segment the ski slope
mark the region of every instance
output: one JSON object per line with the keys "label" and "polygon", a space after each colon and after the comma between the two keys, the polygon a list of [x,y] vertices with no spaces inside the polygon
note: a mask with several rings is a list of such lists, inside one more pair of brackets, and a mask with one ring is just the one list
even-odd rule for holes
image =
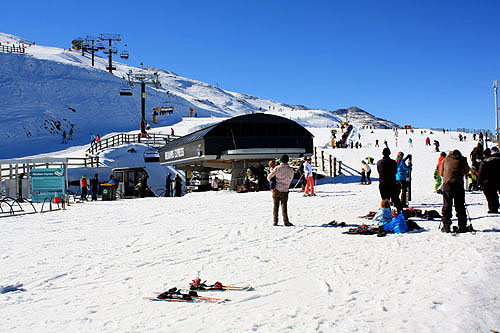
{"label": "ski slope", "polygon": [[[488,215],[484,197],[480,192],[467,193],[468,211],[477,234],[459,234],[456,238],[438,231],[439,221],[414,220],[425,229],[419,232],[383,237],[341,234],[348,228],[326,226],[328,222],[335,220],[357,225],[370,222],[358,217],[378,208],[380,201],[376,171],[373,166],[372,185],[359,185],[359,176],[347,174],[317,184],[315,197],[304,197],[298,192],[290,192],[289,215],[294,227],[272,226],[272,201],[270,192],[240,194],[228,191],[192,193],[180,198],[150,198],[76,204],[64,211],[2,219],[0,298],[0,331],[19,332],[105,331],[114,332],[284,332],[487,332],[500,329],[499,302],[500,252],[498,216]],[[460,149],[467,157],[475,144],[468,135],[467,142],[458,142],[457,132],[413,134],[399,130],[397,148],[392,130],[354,130],[353,137],[361,134],[362,149],[328,149],[331,127],[307,127],[315,136],[315,145],[340,159],[349,167],[359,170],[361,159],[370,156],[380,159],[383,140],[387,140],[394,157],[397,151],[414,154],[412,207],[441,210],[441,197],[433,192],[433,173],[438,157],[433,148],[424,146],[425,136],[439,140],[443,151]],[[214,297],[228,297],[231,301],[221,304],[202,304],[151,302],[143,298],[172,287],[186,287],[195,277],[236,285],[253,285],[255,291],[210,293]],[[195,120],[176,124],[180,132],[194,127]],[[127,155],[123,153],[115,163],[127,163]],[[411,135],[414,147],[408,149],[408,139]],[[377,137],[381,147],[373,147]]]}

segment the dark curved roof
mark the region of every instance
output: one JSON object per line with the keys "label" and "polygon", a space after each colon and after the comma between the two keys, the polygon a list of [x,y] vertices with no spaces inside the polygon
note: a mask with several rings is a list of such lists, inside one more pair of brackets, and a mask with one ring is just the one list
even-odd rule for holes
{"label": "dark curved roof", "polygon": [[251,136],[266,137],[288,137],[293,136],[313,138],[313,134],[299,124],[293,121],[283,117],[261,113],[255,114],[248,114],[234,117],[209,126],[189,134],[173,141],[167,145],[171,148],[200,140],[201,139],[211,137],[220,137],[224,136],[229,137],[247,137]]}

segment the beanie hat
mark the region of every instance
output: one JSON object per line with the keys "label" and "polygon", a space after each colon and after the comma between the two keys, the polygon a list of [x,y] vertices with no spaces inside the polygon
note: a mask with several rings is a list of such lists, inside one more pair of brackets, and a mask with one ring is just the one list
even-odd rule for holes
{"label": "beanie hat", "polygon": [[493,152],[498,152],[499,150],[497,146],[493,146],[493,148],[492,146],[490,150]]}

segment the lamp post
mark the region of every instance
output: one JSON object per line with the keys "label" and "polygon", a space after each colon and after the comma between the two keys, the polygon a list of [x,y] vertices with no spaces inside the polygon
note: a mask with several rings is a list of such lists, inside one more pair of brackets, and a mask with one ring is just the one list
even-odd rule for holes
{"label": "lamp post", "polygon": [[498,87],[498,80],[494,80],[493,85],[493,86],[495,97],[495,135],[497,143],[498,144],[499,142],[499,137],[498,118],[498,97],[497,93]]}

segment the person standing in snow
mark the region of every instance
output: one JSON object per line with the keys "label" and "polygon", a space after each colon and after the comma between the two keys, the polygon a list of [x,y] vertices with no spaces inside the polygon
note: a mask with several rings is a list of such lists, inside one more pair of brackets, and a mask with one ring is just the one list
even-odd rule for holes
{"label": "person standing in snow", "polygon": [[307,182],[305,189],[305,193],[304,196],[315,196],[314,189],[313,168],[311,164],[311,159],[312,158],[308,157],[305,162],[304,165],[304,172],[305,178]]}
{"label": "person standing in snow", "polygon": [[69,140],[73,140],[73,136],[74,132],[73,125],[72,125],[69,131]]}
{"label": "person standing in snow", "polygon": [[403,158],[404,155],[403,152],[398,152],[396,161],[397,167],[396,180],[399,186],[401,196],[400,199],[403,207],[408,207],[407,198],[407,192],[408,186],[407,179],[408,173],[412,167],[410,163],[408,166],[406,162],[411,155]]}
{"label": "person standing in snow", "polygon": [[498,185],[500,182],[500,158],[492,155],[490,149],[486,148],[484,151],[484,159],[480,165],[478,177],[478,181],[485,196],[487,200],[488,206],[488,213],[493,214],[498,214],[499,204],[498,189]]}
{"label": "person standing in snow", "polygon": [[409,138],[408,140],[409,148],[413,148],[412,138]]}
{"label": "person standing in snow", "polygon": [[98,194],[98,189],[99,183],[98,174],[96,173],[94,177],[91,180],[91,187],[92,191],[91,200],[96,202]]}
{"label": "person standing in snow", "polygon": [[66,136],[66,132],[64,129],[63,134],[62,144],[63,143],[67,143]]}
{"label": "person standing in snow", "polygon": [[366,183],[367,185],[371,184],[371,180],[370,177],[371,173],[371,169],[369,165],[363,160],[360,162],[362,163],[362,167],[365,171],[366,177]]}
{"label": "person standing in snow", "polygon": [[470,155],[471,163],[476,169],[479,169],[481,161],[483,160],[483,145],[482,143],[478,143],[477,145],[472,151]]}
{"label": "person standing in snow", "polygon": [[174,178],[174,184],[175,182],[174,189],[174,195],[177,197],[181,197],[182,191],[182,180],[179,174],[175,174],[177,175]]}
{"label": "person standing in snow", "polygon": [[288,155],[285,154],[280,157],[281,164],[272,170],[272,171],[267,177],[268,180],[270,180],[274,177],[276,177],[276,187],[272,193],[273,203],[273,224],[274,226],[278,225],[278,215],[279,205],[281,204],[282,215],[284,224],[286,226],[294,226],[290,222],[288,216],[287,207],[289,188],[294,175],[294,170],[288,164],[289,159]]}
{"label": "person standing in snow", "polygon": [[81,192],[81,200],[87,200],[88,189],[87,176],[85,175],[83,175],[80,180]]}
{"label": "person standing in snow", "polygon": [[384,148],[382,154],[383,154],[383,158],[377,162],[377,170],[379,174],[379,188],[380,194],[382,199],[390,199],[393,203],[396,208],[399,214],[402,210],[402,205],[400,200],[398,196],[399,194],[398,187],[396,181],[397,165],[395,161],[390,158],[391,152],[389,148]]}
{"label": "person standing in snow", "polygon": [[465,201],[464,178],[470,170],[466,160],[462,155],[459,150],[453,150],[447,157],[443,159],[442,166],[442,176],[443,182],[442,189],[443,195],[442,218],[443,227],[442,227],[441,231],[447,233],[451,233],[451,221],[453,204],[454,204],[458,222],[458,233],[467,232],[466,219]]}
{"label": "person standing in snow", "polygon": [[377,138],[375,141],[375,147],[379,147],[379,141]]}
{"label": "person standing in snow", "polygon": [[168,173],[166,180],[165,191],[165,197],[169,197],[171,196],[172,182],[172,177],[171,173]]}

